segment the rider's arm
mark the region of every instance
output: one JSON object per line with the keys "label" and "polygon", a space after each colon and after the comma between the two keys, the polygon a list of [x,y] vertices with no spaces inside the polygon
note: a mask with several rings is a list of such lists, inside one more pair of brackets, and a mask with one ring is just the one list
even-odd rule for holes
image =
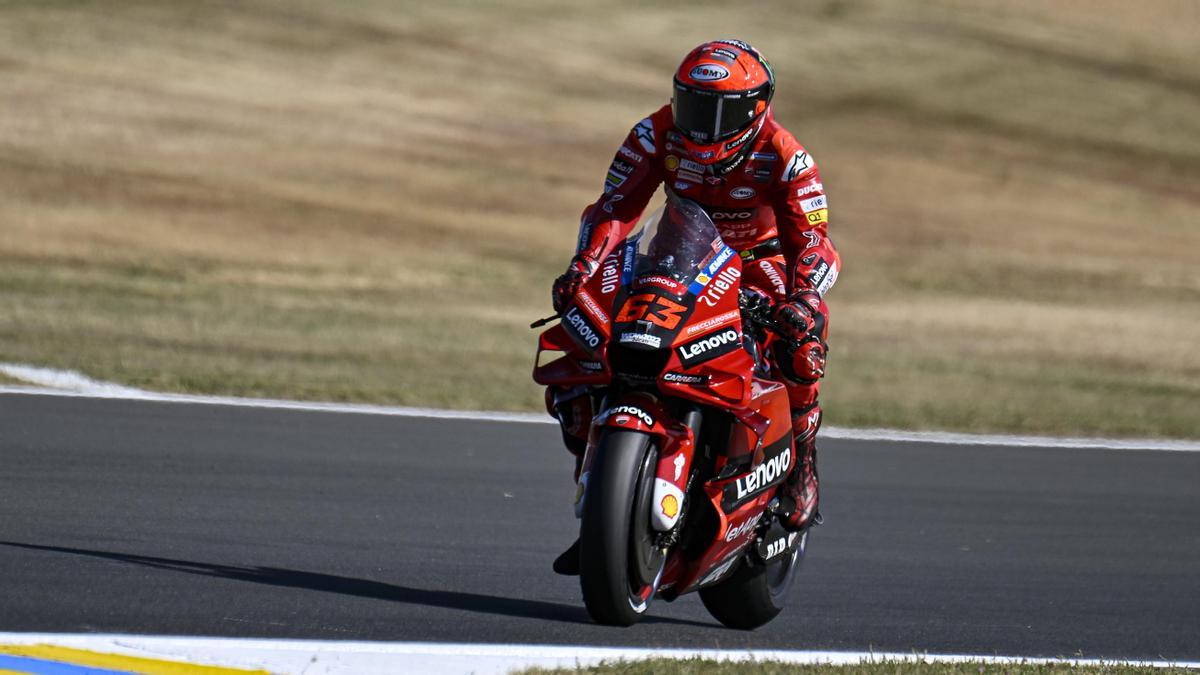
{"label": "rider's arm", "polygon": [[585,209],[582,216],[576,254],[590,264],[593,270],[630,232],[663,179],[662,163],[657,159],[662,151],[664,126],[670,122],[670,112],[667,106],[665,119],[662,110],[636,124],[617,151],[605,177],[604,191],[598,200]]}
{"label": "rider's arm", "polygon": [[840,260],[836,250],[827,235],[828,207],[823,184],[816,164],[800,144],[789,134],[781,130],[776,138],[780,159],[774,193],[773,205],[780,239],[787,267],[787,281],[789,296],[809,289],[823,296],[838,278]]}

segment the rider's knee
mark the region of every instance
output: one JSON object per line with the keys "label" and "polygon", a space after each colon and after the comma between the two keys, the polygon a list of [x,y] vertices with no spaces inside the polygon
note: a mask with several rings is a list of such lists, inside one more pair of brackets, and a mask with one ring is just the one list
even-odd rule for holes
{"label": "rider's knee", "polygon": [[589,430],[594,413],[590,390],[586,387],[576,387],[568,388],[549,386],[546,390],[546,404],[548,412],[559,421],[565,446],[575,457],[581,457],[586,449]]}

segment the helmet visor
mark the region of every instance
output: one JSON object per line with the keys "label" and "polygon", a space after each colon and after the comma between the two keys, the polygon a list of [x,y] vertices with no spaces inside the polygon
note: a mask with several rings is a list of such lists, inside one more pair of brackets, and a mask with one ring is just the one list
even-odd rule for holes
{"label": "helmet visor", "polygon": [[700,143],[712,143],[732,137],[754,122],[759,103],[763,98],[761,90],[735,93],[719,93],[691,88],[676,82],[672,103],[673,119],[676,127],[693,141]]}

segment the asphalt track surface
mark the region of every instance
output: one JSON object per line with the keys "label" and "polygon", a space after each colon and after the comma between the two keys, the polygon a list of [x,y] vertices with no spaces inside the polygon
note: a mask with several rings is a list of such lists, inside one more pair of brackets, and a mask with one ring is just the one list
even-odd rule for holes
{"label": "asphalt track surface", "polygon": [[852,650],[1200,660],[1200,453],[991,447],[825,441],[821,449],[825,525],[817,530],[789,608],[771,624],[752,633],[727,630],[710,619],[695,595],[653,605],[643,623],[628,629],[593,626],[582,605],[576,580],[552,575],[549,562],[574,536],[570,463],[552,426],[4,394],[0,396],[0,631],[125,633],[364,640]]}

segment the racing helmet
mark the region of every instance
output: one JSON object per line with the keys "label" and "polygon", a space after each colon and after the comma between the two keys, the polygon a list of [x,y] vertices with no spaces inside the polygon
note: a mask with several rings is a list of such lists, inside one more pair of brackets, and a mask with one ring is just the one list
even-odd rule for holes
{"label": "racing helmet", "polygon": [[675,74],[672,107],[674,126],[683,138],[683,144],[694,160],[701,164],[712,165],[729,162],[748,147],[762,126],[774,91],[774,74],[768,62],[749,44],[736,40],[718,40],[699,45],[685,57]]}

